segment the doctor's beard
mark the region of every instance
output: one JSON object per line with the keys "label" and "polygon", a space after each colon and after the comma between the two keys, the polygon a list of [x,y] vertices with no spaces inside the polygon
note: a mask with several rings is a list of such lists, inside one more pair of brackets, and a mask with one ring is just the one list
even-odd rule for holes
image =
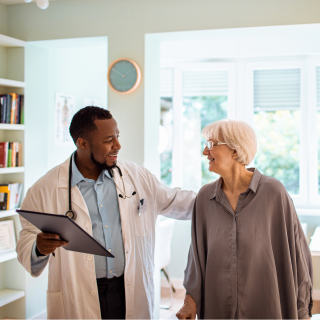
{"label": "doctor's beard", "polygon": [[116,161],[114,162],[112,166],[109,166],[105,163],[101,163],[97,161],[94,157],[93,153],[91,153],[91,159],[94,164],[101,170],[107,170],[109,171],[116,167],[117,163]]}

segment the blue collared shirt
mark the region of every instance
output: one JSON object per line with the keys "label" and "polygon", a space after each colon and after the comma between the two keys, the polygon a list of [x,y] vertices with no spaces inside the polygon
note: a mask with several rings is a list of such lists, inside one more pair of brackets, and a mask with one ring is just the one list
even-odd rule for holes
{"label": "blue collared shirt", "polygon": [[[111,278],[115,276],[119,277],[124,274],[125,260],[124,249],[119,208],[118,197],[115,184],[108,171],[102,171],[96,182],[94,179],[85,179],[76,166],[73,156],[72,167],[72,178],[71,183],[72,187],[77,185],[86,203],[90,216],[92,224],[92,235],[96,240],[113,254],[116,258],[111,258],[95,255],[95,269],[97,278]],[[48,257],[41,257],[37,258],[35,251],[36,247],[34,243],[33,251],[31,257],[31,264],[32,274],[41,269]]]}

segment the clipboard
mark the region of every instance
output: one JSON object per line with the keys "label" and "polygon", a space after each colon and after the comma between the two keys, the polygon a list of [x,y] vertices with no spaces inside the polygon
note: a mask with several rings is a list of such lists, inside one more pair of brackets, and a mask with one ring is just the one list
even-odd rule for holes
{"label": "clipboard", "polygon": [[37,212],[28,211],[24,210],[16,210],[16,212],[27,220],[40,230],[45,233],[54,233],[60,235],[60,239],[63,240],[68,241],[68,245],[61,247],[67,250],[72,251],[103,256],[114,258],[114,255],[112,254],[90,235],[84,230],[76,224],[73,220],[68,217],[64,215],[60,215]]}

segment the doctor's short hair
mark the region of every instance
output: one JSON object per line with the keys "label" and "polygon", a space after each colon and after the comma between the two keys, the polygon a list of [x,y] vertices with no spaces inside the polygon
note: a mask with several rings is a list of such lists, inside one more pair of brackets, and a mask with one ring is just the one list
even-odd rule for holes
{"label": "doctor's short hair", "polygon": [[96,120],[100,120],[113,119],[111,114],[108,110],[98,107],[92,106],[88,106],[81,109],[76,113],[74,115],[71,121],[70,128],[69,127],[70,134],[75,144],[76,144],[78,138],[82,138],[86,140],[90,139],[91,134],[94,130],[98,130],[94,122]]}
{"label": "doctor's short hair", "polygon": [[253,160],[255,155],[257,151],[257,143],[255,131],[254,132],[253,128],[243,121],[237,120],[228,119],[224,119],[213,123],[205,127],[202,132],[203,135],[206,140],[216,140],[227,144],[231,149],[236,150],[238,157],[235,159],[239,162],[247,166]]}

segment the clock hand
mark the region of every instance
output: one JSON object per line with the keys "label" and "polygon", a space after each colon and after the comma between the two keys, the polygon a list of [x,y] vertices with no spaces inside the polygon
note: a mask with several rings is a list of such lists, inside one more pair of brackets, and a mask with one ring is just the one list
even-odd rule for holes
{"label": "clock hand", "polygon": [[126,76],[131,72],[135,69],[133,69],[124,74],[124,76]]}
{"label": "clock hand", "polygon": [[117,73],[122,77],[123,77],[125,76],[116,70],[112,68],[111,70]]}

